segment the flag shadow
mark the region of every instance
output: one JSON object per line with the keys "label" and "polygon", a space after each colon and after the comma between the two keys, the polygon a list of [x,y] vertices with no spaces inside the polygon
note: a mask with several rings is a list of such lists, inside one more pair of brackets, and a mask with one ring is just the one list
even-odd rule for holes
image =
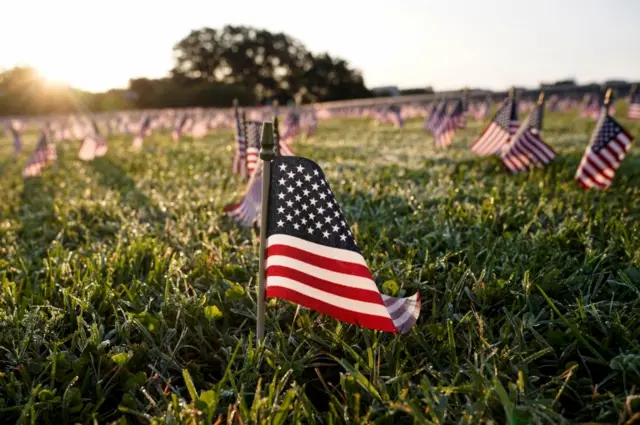
{"label": "flag shadow", "polygon": [[109,158],[105,157],[100,157],[90,162],[90,163],[98,178],[99,184],[119,192],[121,202],[132,208],[140,211],[142,221],[150,223],[158,223],[164,225],[167,215],[156,206],[151,199],[137,188],[134,180],[118,165]]}

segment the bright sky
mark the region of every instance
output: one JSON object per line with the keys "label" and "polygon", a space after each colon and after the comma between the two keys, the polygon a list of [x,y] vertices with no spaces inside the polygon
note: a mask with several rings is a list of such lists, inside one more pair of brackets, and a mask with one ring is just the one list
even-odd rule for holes
{"label": "bright sky", "polygon": [[33,65],[49,78],[66,81],[78,88],[95,91],[126,86],[130,77],[163,77],[172,66],[172,46],[193,29],[205,26],[220,28],[226,24],[247,25],[285,32],[301,41],[313,52],[325,51],[343,58],[362,71],[368,86],[395,85],[402,87],[420,87],[431,85],[437,90],[459,88],[465,86],[503,89],[512,85],[537,86],[539,82],[575,77],[579,82],[600,81],[613,78],[640,80],[640,0],[334,0],[312,2],[301,0],[165,0],[113,0],[101,2],[86,0],[7,0],[2,9],[0,67],[10,67],[19,64]]}

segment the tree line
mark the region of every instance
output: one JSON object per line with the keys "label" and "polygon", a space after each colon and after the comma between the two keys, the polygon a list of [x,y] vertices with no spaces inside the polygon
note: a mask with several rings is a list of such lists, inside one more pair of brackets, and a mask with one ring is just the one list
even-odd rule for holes
{"label": "tree line", "polygon": [[173,47],[174,65],[167,77],[159,79],[140,78],[130,79],[127,89],[115,89],[102,93],[91,93],[64,86],[51,86],[40,78],[37,70],[27,67],[14,68],[0,73],[0,115],[52,114],[82,111],[107,111],[120,109],[198,107],[229,107],[235,98],[243,105],[258,105],[277,101],[281,104],[292,102],[296,96],[304,103],[371,97],[372,93],[367,89],[360,71],[352,68],[346,60],[332,56],[327,53],[313,54],[298,40],[284,33],[276,33],[252,27],[228,25],[221,29],[203,28],[192,31]]}

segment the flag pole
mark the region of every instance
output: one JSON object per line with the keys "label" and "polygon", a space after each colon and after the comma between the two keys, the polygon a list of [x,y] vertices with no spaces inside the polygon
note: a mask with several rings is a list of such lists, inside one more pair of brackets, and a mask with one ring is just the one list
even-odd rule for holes
{"label": "flag pole", "polygon": [[274,149],[273,124],[269,120],[263,123],[261,144],[260,157],[263,162],[262,179],[262,198],[261,217],[260,236],[259,259],[258,294],[257,295],[257,319],[256,336],[258,345],[264,340],[265,324],[265,302],[266,288],[265,281],[266,251],[268,227],[268,214],[271,162],[275,155]]}
{"label": "flag pole", "polygon": [[541,106],[544,102],[545,93],[542,91],[541,91],[538,98],[538,105]]}
{"label": "flag pole", "polygon": [[611,103],[612,89],[610,88],[608,88],[605,94],[604,103],[604,107],[606,115],[608,115],[609,111],[610,101]]}

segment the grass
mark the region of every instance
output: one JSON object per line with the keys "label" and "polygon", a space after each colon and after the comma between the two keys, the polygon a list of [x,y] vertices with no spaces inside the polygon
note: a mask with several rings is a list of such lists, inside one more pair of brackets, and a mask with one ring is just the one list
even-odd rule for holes
{"label": "grass", "polygon": [[[27,157],[12,158],[9,138],[0,142],[0,423],[102,423],[333,424],[558,423],[567,422],[638,423],[640,371],[640,147],[636,144],[618,171],[613,188],[605,192],[584,192],[572,178],[595,123],[572,115],[547,114],[544,137],[560,154],[549,168],[513,177],[505,173],[497,158],[474,158],[467,148],[482,126],[472,121],[447,151],[437,153],[418,120],[399,130],[356,120],[322,122],[317,137],[297,143],[295,152],[321,163],[383,292],[401,296],[420,291],[424,304],[418,324],[408,335],[398,336],[357,329],[283,301],[270,300],[267,311],[267,339],[263,347],[255,347],[255,282],[258,266],[258,243],[249,229],[241,229],[220,214],[224,204],[237,200],[245,185],[229,173],[232,155],[232,133],[220,131],[201,141],[171,142],[167,134],[153,136],[139,155],[129,152],[130,140],[112,140],[108,156],[85,164],[77,159],[78,142],[59,145],[59,163],[40,177],[23,182],[20,173]],[[640,138],[640,124],[622,121],[633,135]],[[36,135],[27,139],[27,152],[34,148]]]}

